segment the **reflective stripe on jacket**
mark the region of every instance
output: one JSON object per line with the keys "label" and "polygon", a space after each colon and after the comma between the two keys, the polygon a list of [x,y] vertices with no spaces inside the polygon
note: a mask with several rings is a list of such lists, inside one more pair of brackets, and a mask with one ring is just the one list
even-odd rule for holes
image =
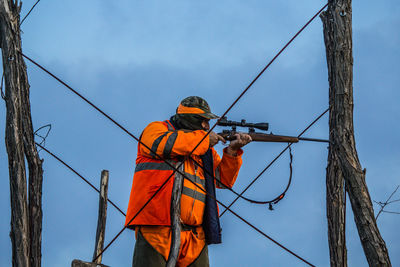
{"label": "reflective stripe on jacket", "polygon": [[[202,165],[200,156],[206,153],[209,148],[209,137],[205,138],[192,154],[191,159],[188,156],[205,135],[207,131],[199,130],[193,131],[175,130],[168,120],[164,122],[154,122],[149,124],[142,133],[141,140],[145,145],[149,147],[161,157],[177,167],[183,161],[184,163],[184,174],[191,181],[184,179],[181,201],[181,219],[184,224],[196,226],[202,224],[205,204],[205,193],[190,182],[192,181],[205,190],[205,180],[203,170],[194,164],[193,160]],[[135,170],[125,224],[130,228],[139,225],[148,225],[171,226],[170,213],[171,207],[171,198],[174,176],[172,168],[143,145],[139,144]],[[224,153],[222,160],[212,147],[215,177],[227,186],[232,187],[237,177],[242,162],[241,157],[242,151],[235,157]],[[142,207],[171,175],[172,176],[160,191],[147,205],[134,220],[130,221]]]}

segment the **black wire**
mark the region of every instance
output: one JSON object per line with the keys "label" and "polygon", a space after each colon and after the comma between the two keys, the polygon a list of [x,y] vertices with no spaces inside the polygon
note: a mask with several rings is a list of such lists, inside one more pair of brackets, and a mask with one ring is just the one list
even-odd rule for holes
{"label": "black wire", "polygon": [[[227,189],[237,196],[237,197],[249,202],[253,204],[271,204],[271,203],[276,204],[281,200],[282,200],[285,195],[291,184],[292,178],[292,171],[293,173],[292,167],[293,157],[291,147],[289,147],[290,160],[289,167],[290,171],[288,183],[284,191],[276,197],[274,199],[266,201],[261,201],[252,199],[245,197],[238,193],[228,186],[224,184],[221,180],[216,179],[214,174],[212,174],[199,163],[192,158],[191,158],[194,163],[198,166],[202,168],[202,170],[212,177],[214,180],[214,182],[221,184],[224,189]],[[270,205],[270,210],[272,206]]]}
{"label": "black wire", "polygon": [[[91,183],[73,168],[68,164],[60,158],[50,151],[40,144],[36,142],[34,143],[47,153],[61,163],[70,170],[74,173],[96,191],[100,194],[100,190],[98,189]],[[106,200],[113,206],[124,216],[126,216],[126,215],[114,202],[109,199]]]}
{"label": "black wire", "polygon": [[400,214],[400,212],[388,211],[384,210],[381,212],[385,213],[396,214]]}
{"label": "black wire", "polygon": [[[37,129],[34,133],[34,135],[35,135],[42,139],[43,140],[39,144],[44,146],[46,142],[46,140],[49,135],[52,128],[51,124],[46,124],[48,125],[45,125]],[[42,129],[45,129],[43,128],[48,128],[47,132],[46,132],[45,136],[43,136],[37,133]]]}
{"label": "black wire", "polygon": [[22,25],[25,20],[30,14],[36,6],[41,0],[37,0],[37,1],[32,7],[22,20],[20,24],[20,26]]}
{"label": "black wire", "polygon": [[377,220],[379,216],[383,211],[384,213],[384,209],[389,203],[390,205],[390,200],[397,191],[399,189],[400,185],[399,184],[396,188],[391,194],[386,201],[387,202],[381,203],[383,202],[379,202],[373,201],[376,203],[380,205],[381,207],[381,208],[376,217],[374,218]]}
{"label": "black wire", "polygon": [[226,116],[228,113],[234,106],[252,86],[259,78],[271,65],[281,54],[297,37],[321,12],[328,6],[328,2],[302,27],[285,45],[273,58],[258,74],[243,91],[234,101],[224,113],[220,117],[216,122],[209,130],[207,133],[195,148],[194,151],[200,144],[210,133],[218,124],[222,118]]}
{"label": "black wire", "polygon": [[272,210],[272,204],[276,204],[283,199],[291,184],[292,180],[293,169],[292,164],[293,160],[292,149],[290,145],[289,147],[289,154],[290,158],[289,167],[289,171],[290,171],[288,183],[286,187],[282,193],[280,195],[273,199],[268,201],[257,201],[244,197],[239,194],[237,195],[240,197],[252,203],[257,204],[270,204],[270,210]]}
{"label": "black wire", "polygon": [[[270,66],[279,56],[294,40],[328,5],[327,3],[296,33],[286,44],[251,82],[240,95],[236,99],[217,121],[209,130],[205,136],[200,141],[193,150],[194,151],[210,133],[218,124],[221,119],[227,115],[227,114],[240,99],[250,88],[258,79]],[[270,204],[269,208],[272,210],[272,206],[271,203],[278,203],[284,196],[286,192],[290,186],[292,177],[292,169],[291,171],[290,178],[287,186],[283,193],[282,193],[277,197],[270,201],[259,201],[250,199],[242,196],[243,193],[270,167],[272,163],[266,167],[241,194],[239,194],[230,188],[225,186],[227,188],[237,196],[235,200],[229,205],[229,207],[235,203],[239,198],[241,198],[252,203],[259,204]],[[301,133],[298,137],[300,137],[321,117],[330,109],[328,109],[322,114]],[[291,150],[291,145],[293,144],[289,144],[278,156],[273,162],[283,154],[288,148]],[[224,214],[226,210],[224,210],[220,216]],[[290,163],[290,169],[292,167]],[[215,178],[214,175],[210,175]]]}

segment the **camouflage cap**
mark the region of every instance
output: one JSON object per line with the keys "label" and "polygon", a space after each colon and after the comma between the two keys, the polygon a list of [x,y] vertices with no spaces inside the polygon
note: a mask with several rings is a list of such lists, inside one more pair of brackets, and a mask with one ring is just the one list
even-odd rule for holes
{"label": "camouflage cap", "polygon": [[212,113],[208,104],[204,99],[198,96],[190,96],[182,100],[176,111],[177,114],[194,114],[199,115],[207,119],[216,119],[220,117]]}

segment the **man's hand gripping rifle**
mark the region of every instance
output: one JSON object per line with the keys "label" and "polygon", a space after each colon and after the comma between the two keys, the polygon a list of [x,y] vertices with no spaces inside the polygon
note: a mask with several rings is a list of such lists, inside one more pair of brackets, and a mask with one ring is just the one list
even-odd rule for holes
{"label": "man's hand gripping rifle", "polygon": [[225,116],[218,121],[217,125],[221,126],[232,127],[232,130],[224,130],[220,133],[217,134],[221,136],[226,140],[232,141],[236,139],[235,135],[237,132],[236,130],[237,126],[241,127],[245,127],[249,129],[248,133],[251,137],[252,141],[265,142],[277,142],[292,143],[296,143],[300,141],[300,140],[304,141],[325,142],[329,142],[329,140],[310,138],[299,137],[287,136],[275,135],[271,133],[270,134],[266,133],[256,132],[255,129],[263,130],[264,131],[268,131],[269,125],[268,123],[247,123],[245,119],[240,122],[228,120]]}

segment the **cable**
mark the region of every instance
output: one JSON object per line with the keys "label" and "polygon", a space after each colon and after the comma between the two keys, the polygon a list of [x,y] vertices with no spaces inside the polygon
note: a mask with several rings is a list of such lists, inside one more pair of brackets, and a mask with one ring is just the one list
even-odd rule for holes
{"label": "cable", "polygon": [[202,170],[208,174],[213,178],[215,183],[217,183],[221,184],[224,189],[227,189],[237,196],[237,197],[249,202],[253,204],[270,204],[268,209],[273,210],[272,205],[273,204],[271,203],[276,204],[281,200],[282,200],[290,186],[292,179],[293,168],[292,167],[293,157],[291,147],[289,147],[289,153],[290,159],[289,168],[290,172],[289,177],[289,181],[284,191],[276,197],[274,199],[266,201],[261,201],[252,199],[245,197],[238,193],[228,186],[226,185],[221,181],[217,179],[216,179],[214,174],[210,174],[208,170],[206,169],[200,164],[192,158],[190,156],[190,158],[194,163],[196,165],[201,168],[202,168]]}
{"label": "cable", "polygon": [[[44,147],[40,144],[36,142],[35,142],[38,147],[39,145],[39,147],[50,155],[61,163],[66,167],[69,169],[84,181],[97,192],[100,193],[100,190],[98,189],[91,183],[74,169],[69,165],[62,160],[57,156]],[[106,200],[113,206],[124,216],[126,216],[126,214],[113,202],[109,199]]]}
{"label": "cable", "polygon": [[20,24],[20,27],[22,25],[25,20],[30,14],[36,6],[40,1],[41,0],[37,0],[37,1],[32,7],[22,20]]}
{"label": "cable", "polygon": [[[86,98],[74,89],[59,78],[53,74],[45,68],[24,54],[20,51],[21,55],[48,74],[59,82],[66,87],[83,100],[95,109],[121,129],[130,136],[137,141],[141,143],[139,139],[120,124],[117,122],[112,118],[91,102]],[[150,151],[151,149],[146,146]]]}
{"label": "cable", "polygon": [[291,184],[292,178],[293,169],[292,164],[293,160],[292,149],[290,145],[289,148],[289,158],[290,156],[289,171],[290,171],[288,184],[287,185],[283,192],[280,195],[273,199],[268,201],[255,201],[242,196],[239,193],[238,196],[252,203],[257,204],[269,204],[269,209],[272,210],[273,210],[272,203],[275,204],[276,204],[283,199]]}
{"label": "cable", "polygon": [[[252,181],[240,194],[241,197],[252,185],[253,185],[255,181],[259,179],[267,169],[269,169],[272,165],[285,151],[291,147],[292,143],[286,146],[270,163],[255,177]],[[309,129],[321,118],[329,111],[329,108],[328,108],[321,114],[311,123],[297,136],[300,137]],[[238,196],[227,206],[230,207],[239,199],[239,196]],[[221,218],[226,211],[226,208],[220,215]]]}
{"label": "cable", "polygon": [[[40,142],[40,146],[41,145],[45,146],[47,137],[48,137],[52,128],[51,124],[47,124],[47,125],[42,126],[35,131],[34,134],[36,136],[42,139],[42,141]],[[38,133],[41,130],[45,128],[49,128],[48,129],[45,135],[43,136]],[[40,152],[39,150],[38,152]]]}
{"label": "cable", "polygon": [[209,130],[207,134],[203,138],[195,148],[196,149],[200,143],[204,140],[217,125],[221,119],[227,115],[227,114],[240,99],[250,88],[258,79],[270,66],[280,55],[293,41],[317,16],[328,6],[328,2],[304,25],[286,44],[273,58],[262,70],[252,81],[244,90],[235,100],[217,121]]}
{"label": "cable", "polygon": [[[377,220],[379,216],[382,212],[385,212],[384,209],[386,206],[387,205],[391,203],[390,201],[389,203],[390,200],[397,191],[399,189],[400,185],[398,185],[395,190],[394,190],[386,201],[387,202],[381,203],[383,202],[379,202],[373,201],[376,203],[380,205],[381,207],[380,211],[378,213],[375,218]],[[394,213],[392,212],[387,212],[390,213]]]}

